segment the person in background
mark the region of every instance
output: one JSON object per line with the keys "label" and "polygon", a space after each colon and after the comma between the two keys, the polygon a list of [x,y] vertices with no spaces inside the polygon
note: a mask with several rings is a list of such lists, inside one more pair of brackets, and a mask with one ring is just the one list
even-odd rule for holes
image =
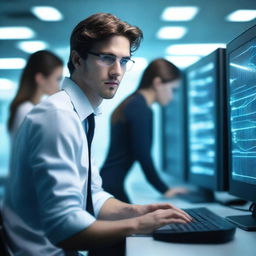
{"label": "person in background", "polygon": [[58,91],[63,71],[63,61],[58,57],[51,52],[46,50],[42,50],[31,54],[23,71],[21,76],[18,90],[16,95],[11,103],[10,108],[10,116],[8,122],[8,130],[12,138],[17,131],[23,121],[25,117],[31,110],[35,105],[39,103],[44,95],[52,95]]}
{"label": "person in background", "polygon": [[90,149],[94,130],[94,115],[98,113],[98,108],[104,99],[109,99],[113,98],[128,66],[132,62],[131,55],[139,46],[142,38],[142,33],[140,29],[127,23],[108,13],[97,13],[81,21],[73,30],[70,39],[70,56],[68,65],[71,76],[63,81],[62,90],[49,97],[33,108],[26,117],[15,138],[14,143],[9,180],[4,199],[2,212],[4,228],[8,244],[13,255],[60,256],[77,256],[81,250],[90,250],[89,255],[124,255],[124,245],[125,237],[135,233],[149,233],[158,228],[171,222],[186,223],[191,221],[191,217],[180,209],[170,204],[164,203],[144,205],[132,205],[119,201],[102,189],[100,176],[97,168],[93,163]]}
{"label": "person in background", "polygon": [[148,181],[161,193],[166,197],[170,197],[187,192],[185,188],[179,187],[169,188],[160,178],[154,165],[151,155],[153,128],[153,113],[151,109],[151,105],[156,102],[161,105],[165,105],[171,101],[173,96],[173,91],[179,86],[181,74],[179,69],[173,64],[163,58],[159,58],[152,61],[145,70],[143,74],[137,90],[131,95],[126,98],[114,111],[111,118],[111,122],[110,147],[105,161],[101,170],[101,175],[103,182],[103,188],[120,200],[129,203],[131,202],[125,189],[125,180],[135,160],[139,162]]}

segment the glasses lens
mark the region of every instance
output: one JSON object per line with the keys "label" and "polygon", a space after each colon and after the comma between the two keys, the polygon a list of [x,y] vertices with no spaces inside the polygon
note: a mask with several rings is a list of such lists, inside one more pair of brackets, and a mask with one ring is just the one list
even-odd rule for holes
{"label": "glasses lens", "polygon": [[100,58],[101,62],[107,66],[110,66],[115,62],[116,58],[116,57],[112,55],[107,55],[103,54],[99,56],[101,57]]}
{"label": "glasses lens", "polygon": [[135,62],[129,59],[126,63],[125,67],[126,71],[130,71],[132,68],[134,63]]}
{"label": "glasses lens", "polygon": [[[100,63],[98,63],[104,66],[112,66],[115,62],[118,57],[114,56],[115,55],[104,54],[100,54],[98,55]],[[122,68],[126,71],[132,70],[131,69],[134,63],[134,61],[128,58],[121,58],[120,60],[120,64]]]}

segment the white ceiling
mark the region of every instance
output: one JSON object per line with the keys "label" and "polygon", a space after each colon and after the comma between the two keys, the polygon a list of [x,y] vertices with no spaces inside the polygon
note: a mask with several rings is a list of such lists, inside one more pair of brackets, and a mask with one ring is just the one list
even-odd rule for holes
{"label": "white ceiling", "polygon": [[[81,20],[96,12],[109,12],[132,24],[140,27],[144,33],[144,39],[140,48],[136,54],[137,57],[144,57],[150,60],[156,57],[165,56],[166,52],[166,48],[172,44],[195,43],[227,43],[242,32],[256,23],[256,21],[244,22],[226,22],[225,17],[233,11],[239,9],[256,9],[256,0],[64,0],[0,0],[0,26],[29,26],[37,33],[35,40],[42,40],[47,42],[50,47],[49,49],[57,53],[67,62],[69,37],[73,27]],[[167,22],[161,21],[160,16],[166,6],[196,6],[200,8],[199,12],[194,20],[187,22]],[[37,19],[30,11],[31,6],[42,6],[48,5],[55,7],[63,14],[64,20],[57,22],[44,22]],[[188,32],[182,39],[174,40],[161,40],[157,39],[156,34],[159,28],[164,25],[187,26]],[[16,45],[19,40],[0,40],[0,58],[18,57],[27,58],[28,54],[18,49]],[[0,70],[0,77],[8,78],[16,81],[20,74],[20,70]]]}

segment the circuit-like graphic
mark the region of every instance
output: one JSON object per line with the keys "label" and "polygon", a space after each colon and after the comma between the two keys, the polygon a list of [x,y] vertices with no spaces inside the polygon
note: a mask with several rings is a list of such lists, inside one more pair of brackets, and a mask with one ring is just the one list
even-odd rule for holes
{"label": "circuit-like graphic", "polygon": [[256,184],[256,42],[251,41],[238,49],[231,54],[229,66],[230,72],[229,80],[230,98],[230,117],[232,141],[232,174],[235,179],[249,183]]}

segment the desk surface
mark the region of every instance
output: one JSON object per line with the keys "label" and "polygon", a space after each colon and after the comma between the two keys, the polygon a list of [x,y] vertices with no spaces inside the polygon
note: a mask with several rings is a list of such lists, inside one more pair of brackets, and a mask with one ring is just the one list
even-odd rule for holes
{"label": "desk surface", "polygon": [[[156,241],[151,237],[128,237],[126,240],[126,256],[157,256],[198,256],[202,255],[209,256],[256,256],[256,232],[248,232],[237,228],[233,241],[223,244],[210,245],[200,244],[187,244],[171,243]],[[239,215],[248,214],[248,213],[236,210],[226,207],[220,205],[216,203],[206,204],[190,204],[177,199],[169,200],[169,202],[179,207],[184,208],[202,207],[206,207],[210,210],[223,217],[231,215]]]}

